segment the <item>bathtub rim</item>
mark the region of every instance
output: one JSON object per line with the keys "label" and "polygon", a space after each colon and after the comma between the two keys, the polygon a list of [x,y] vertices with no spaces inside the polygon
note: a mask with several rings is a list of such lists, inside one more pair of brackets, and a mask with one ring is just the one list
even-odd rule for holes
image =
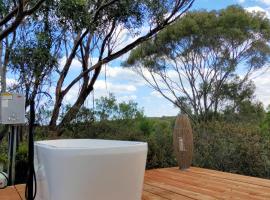
{"label": "bathtub rim", "polygon": [[[45,140],[35,141],[34,145],[36,149],[37,148],[41,148],[45,150],[56,152],[73,152],[88,152],[92,154],[101,153],[128,153],[142,151],[147,151],[148,149],[148,143],[146,142],[131,141],[117,140],[113,140],[93,139],[59,139],[57,140]],[[116,146],[112,146],[106,147],[105,145],[97,147],[87,147],[83,146],[79,147],[79,146],[74,147],[70,147],[64,146],[66,147],[57,146],[50,144],[46,143],[48,142],[52,142],[59,141],[59,140],[63,141],[64,140],[70,140],[68,141],[77,140],[75,141],[84,140],[88,140],[94,142],[94,141],[105,142],[114,142],[127,143],[126,145]]]}

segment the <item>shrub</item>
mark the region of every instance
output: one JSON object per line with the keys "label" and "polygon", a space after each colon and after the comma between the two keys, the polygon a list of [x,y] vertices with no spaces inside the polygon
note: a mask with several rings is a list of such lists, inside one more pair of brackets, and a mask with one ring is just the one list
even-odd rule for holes
{"label": "shrub", "polygon": [[25,183],[27,178],[28,168],[28,147],[26,143],[22,143],[19,147],[17,151],[16,158],[16,169],[15,167],[16,175],[16,179],[15,183],[18,184]]}
{"label": "shrub", "polygon": [[195,143],[193,163],[195,166],[208,168],[241,174],[269,178],[270,166],[270,151],[268,147],[269,143],[269,139],[263,136],[260,132],[259,127],[249,124],[218,122],[210,122],[197,125],[194,129],[194,141]]}
{"label": "shrub", "polygon": [[[248,123],[239,123],[220,121],[209,122],[193,125],[194,139],[194,145],[193,166],[201,167],[259,177],[270,178],[270,137],[261,133],[260,126]],[[176,166],[177,164],[173,151],[172,133],[174,125],[174,118],[139,118],[135,120],[119,120],[84,123],[75,123],[66,127],[62,138],[80,138],[103,139],[129,140],[134,141],[143,141],[148,142],[148,146],[147,169],[156,168],[169,167]],[[25,182],[27,173],[27,147],[26,143],[22,143],[19,148],[16,159],[16,183],[21,183]],[[35,132],[36,140],[45,139],[50,139],[47,127],[38,127]],[[0,158],[6,161],[7,145],[5,139],[0,146]]]}

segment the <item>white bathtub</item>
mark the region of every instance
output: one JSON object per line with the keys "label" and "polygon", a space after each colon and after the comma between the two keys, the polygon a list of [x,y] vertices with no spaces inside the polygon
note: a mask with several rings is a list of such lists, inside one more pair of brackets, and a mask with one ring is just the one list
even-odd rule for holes
{"label": "white bathtub", "polygon": [[37,200],[140,200],[142,192],[147,150],[147,143],[139,142],[104,140],[80,139],[71,139],[69,140],[51,140],[35,142],[35,169],[37,177]]}

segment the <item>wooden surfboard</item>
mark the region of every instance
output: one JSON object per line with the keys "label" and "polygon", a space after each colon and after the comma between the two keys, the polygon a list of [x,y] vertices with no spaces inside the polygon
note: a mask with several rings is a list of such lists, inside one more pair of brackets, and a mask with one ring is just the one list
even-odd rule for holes
{"label": "wooden surfboard", "polygon": [[192,163],[193,151],[193,137],[191,124],[189,119],[187,115],[180,115],[176,117],[175,125],[173,135],[173,140],[174,150],[178,163],[180,169],[182,170],[186,169],[190,167]]}

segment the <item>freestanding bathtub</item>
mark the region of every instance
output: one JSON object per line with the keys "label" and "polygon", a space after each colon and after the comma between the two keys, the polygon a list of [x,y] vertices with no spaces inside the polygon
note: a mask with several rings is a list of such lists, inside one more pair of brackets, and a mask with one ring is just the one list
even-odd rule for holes
{"label": "freestanding bathtub", "polygon": [[147,143],[139,142],[120,141],[108,140],[75,139],[63,140],[51,140],[35,142],[35,168],[37,180],[37,200],[140,200],[142,192],[145,167],[147,151]]}

